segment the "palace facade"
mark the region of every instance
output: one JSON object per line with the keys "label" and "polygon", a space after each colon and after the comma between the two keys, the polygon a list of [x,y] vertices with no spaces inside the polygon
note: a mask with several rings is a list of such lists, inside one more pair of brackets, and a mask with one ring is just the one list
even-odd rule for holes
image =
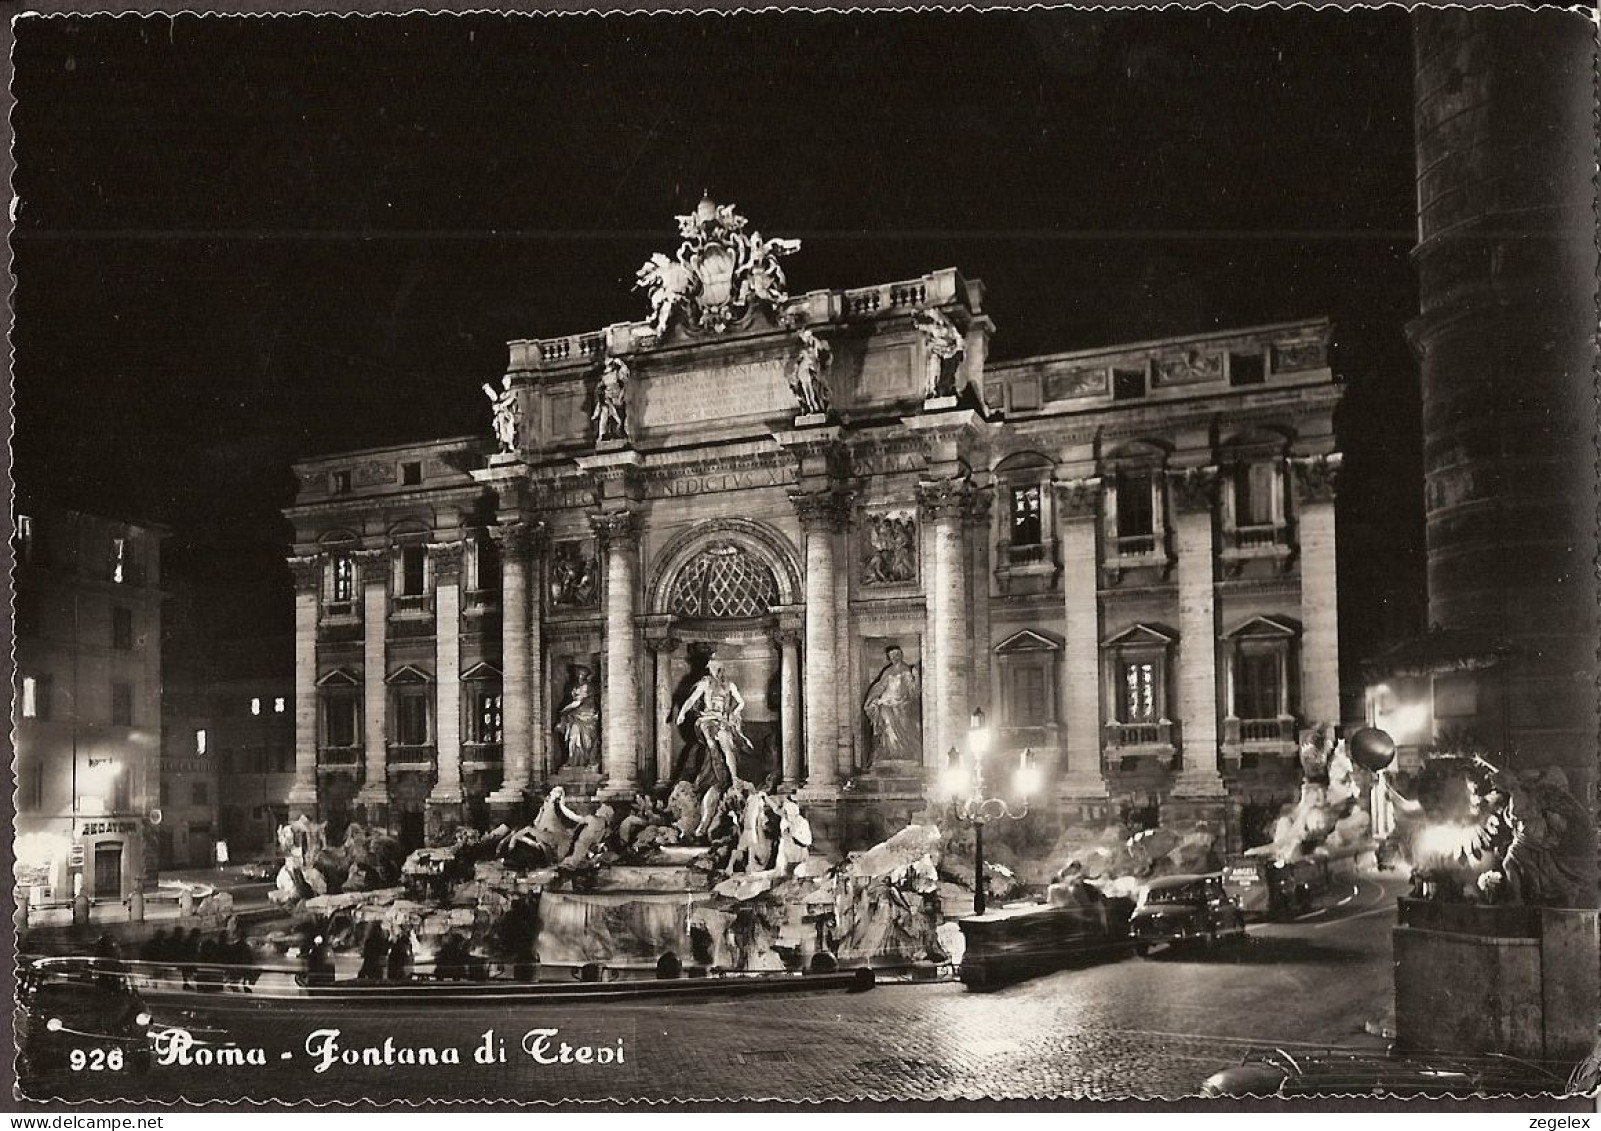
{"label": "palace facade", "polygon": [[[514,341],[501,388],[488,387],[497,433],[311,459],[295,465],[295,759],[289,809],[391,826],[410,845],[449,825],[517,818],[552,783],[571,796],[627,799],[695,772],[695,726],[679,709],[714,655],[744,697],[741,776],[797,790],[826,842],[852,848],[894,831],[920,807],[980,707],[994,726],[993,764],[1008,768],[1030,749],[1044,775],[1043,821],[1212,819],[1234,845],[1262,842],[1299,785],[1298,729],[1314,721],[1339,722],[1333,416],[1341,391],[1329,364],[1329,324],[1312,320],[991,364],[983,285],[949,269],[878,287],[787,296],[776,260],[795,248],[747,235],[733,210],[706,206],[679,221],[685,244],[640,271],[655,306],[650,320],[567,337]],[[914,674],[881,682],[895,648]]]}

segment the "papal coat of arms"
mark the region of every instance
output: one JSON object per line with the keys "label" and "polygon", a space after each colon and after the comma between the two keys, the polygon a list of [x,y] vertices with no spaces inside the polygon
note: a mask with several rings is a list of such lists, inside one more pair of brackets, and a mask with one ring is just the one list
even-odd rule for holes
{"label": "papal coat of arms", "polygon": [[745,232],[749,222],[730,205],[718,205],[707,198],[690,214],[676,217],[683,240],[673,258],[657,252],[637,272],[636,289],[647,290],[652,306],[651,326],[658,337],[666,333],[676,314],[689,328],[721,332],[760,306],[772,311],[788,299],[787,283],[778,259],[799,250],[800,241],[791,239],[766,239],[758,232]]}

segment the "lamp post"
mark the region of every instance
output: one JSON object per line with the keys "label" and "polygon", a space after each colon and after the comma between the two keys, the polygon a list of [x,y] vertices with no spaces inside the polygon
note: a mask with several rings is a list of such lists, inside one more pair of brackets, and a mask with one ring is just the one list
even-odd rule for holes
{"label": "lamp post", "polygon": [[991,736],[982,708],[972,711],[967,743],[969,758],[964,762],[961,754],[954,746],[948,752],[944,783],[945,791],[952,801],[958,819],[973,825],[975,836],[974,915],[983,915],[986,909],[983,846],[983,832],[986,825],[999,819],[1018,820],[1026,816],[1029,809],[1029,798],[1038,787],[1038,771],[1034,764],[1031,749],[1023,749],[1013,779],[1013,789],[1020,803],[1015,806],[1004,797],[988,795],[983,762],[989,753]]}

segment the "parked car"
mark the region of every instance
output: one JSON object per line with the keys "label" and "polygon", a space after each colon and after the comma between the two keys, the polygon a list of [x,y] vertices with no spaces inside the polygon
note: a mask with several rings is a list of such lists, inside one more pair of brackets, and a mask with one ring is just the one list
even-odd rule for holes
{"label": "parked car", "polygon": [[277,875],[283,866],[283,860],[276,858],[260,858],[245,863],[240,866],[240,875],[246,879],[271,882],[276,880]]}
{"label": "parked car", "polygon": [[1567,1081],[1538,1065],[1501,1055],[1454,1057],[1443,1055],[1394,1056],[1383,1050],[1316,1049],[1291,1051],[1275,1049],[1251,1051],[1240,1064],[1213,1074],[1202,1085],[1202,1094],[1211,1097],[1341,1095],[1382,1095],[1403,1097],[1500,1096],[1563,1094],[1569,1090]]}
{"label": "parked car", "polygon": [[1129,924],[1136,954],[1144,957],[1156,945],[1200,944],[1211,948],[1222,939],[1244,937],[1245,917],[1239,903],[1226,892],[1221,874],[1165,876],[1152,881],[1142,891]]}
{"label": "parked car", "polygon": [[44,1076],[73,1071],[146,1073],[151,1065],[151,1016],[143,998],[122,977],[97,973],[87,965],[32,964],[20,968],[17,998],[20,1072],[26,1076]]}

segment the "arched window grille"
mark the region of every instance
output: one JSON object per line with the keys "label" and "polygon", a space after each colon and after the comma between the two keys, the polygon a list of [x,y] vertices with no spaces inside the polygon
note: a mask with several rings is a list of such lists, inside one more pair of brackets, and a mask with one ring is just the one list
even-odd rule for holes
{"label": "arched window grille", "polygon": [[700,553],[685,566],[676,581],[669,608],[674,615],[692,619],[738,619],[764,616],[779,601],[776,581],[767,565],[736,544],[725,543],[712,546]]}

